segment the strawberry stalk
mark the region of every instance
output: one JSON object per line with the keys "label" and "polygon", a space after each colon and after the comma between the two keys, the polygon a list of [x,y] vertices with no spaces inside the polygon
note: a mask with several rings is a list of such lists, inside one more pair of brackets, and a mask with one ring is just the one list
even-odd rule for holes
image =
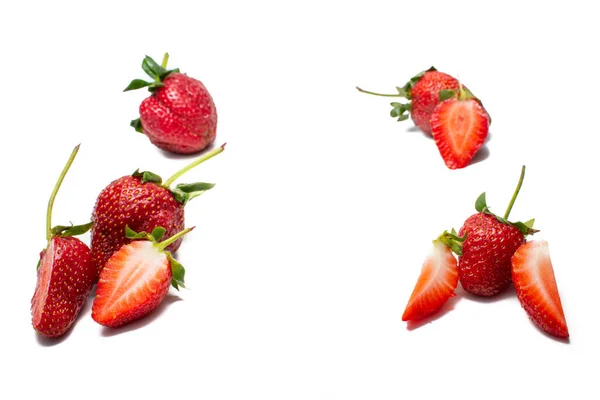
{"label": "strawberry stalk", "polygon": [[188,171],[200,164],[219,154],[224,150],[226,143],[219,147],[207,153],[203,156],[197,159],[180,170],[178,171],[172,176],[164,182],[163,186],[168,187],[176,180]]}
{"label": "strawberry stalk", "polygon": [[520,177],[517,186],[510,202],[506,210],[503,219],[508,219],[510,213],[515,202],[522,185],[524,179],[525,171],[525,165],[523,165],[522,168]]}
{"label": "strawberry stalk", "polygon": [[56,183],[50,197],[48,203],[46,219],[46,238],[49,243],[53,236],[58,236],[65,237],[78,235],[87,232],[91,227],[92,223],[75,226],[72,225],[68,226],[63,226],[61,225],[53,227],[51,222],[52,218],[52,212],[55,199],[64,179],[72,164],[79,150],[80,145],[77,145],[73,150]]}

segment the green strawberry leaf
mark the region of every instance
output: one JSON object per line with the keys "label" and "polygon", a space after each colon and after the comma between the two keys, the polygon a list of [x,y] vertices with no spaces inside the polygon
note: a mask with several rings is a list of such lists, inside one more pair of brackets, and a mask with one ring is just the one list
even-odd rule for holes
{"label": "green strawberry leaf", "polygon": [[179,290],[179,286],[185,288],[184,279],[185,274],[185,270],[183,266],[174,258],[170,252],[164,251],[170,264],[172,273],[171,285],[176,289]]}
{"label": "green strawberry leaf", "polygon": [[143,129],[140,118],[136,118],[138,119],[135,119],[130,122],[130,126],[132,126],[137,132],[142,133],[143,133]]}
{"label": "green strawberry leaf", "polygon": [[151,235],[156,243],[160,242],[166,231],[166,229],[162,227],[157,227],[152,230]]}
{"label": "green strawberry leaf", "polygon": [[412,104],[410,103],[405,104],[397,102],[394,102],[390,103],[393,108],[390,112],[390,116],[394,118],[397,118],[398,121],[402,121],[408,119]]}
{"label": "green strawberry leaf", "polygon": [[175,188],[171,189],[171,192],[177,201],[184,205],[191,200],[196,197],[213,188],[216,184],[201,182],[189,184],[178,184]]}
{"label": "green strawberry leaf", "polygon": [[142,63],[142,68],[146,73],[148,75],[153,79],[157,79],[162,75],[167,72],[166,69],[156,62],[152,57],[146,56]]}
{"label": "green strawberry leaf", "polygon": [[462,243],[466,240],[466,235],[463,237],[459,237],[453,227],[452,232],[444,231],[436,240],[440,241],[449,248],[450,248],[452,252],[460,256],[462,255]]}
{"label": "green strawberry leaf", "polygon": [[174,68],[176,69],[167,70],[159,76],[159,78],[161,81],[166,78],[166,77],[172,73],[178,73],[180,72],[179,68]]}
{"label": "green strawberry leaf", "polygon": [[68,237],[81,235],[89,231],[94,223],[90,222],[85,224],[75,226],[71,224],[70,226],[63,226],[59,225],[52,228],[51,231],[52,236]]}
{"label": "green strawberry leaf", "polygon": [[[125,234],[126,238],[133,240],[145,240],[154,241],[154,237],[146,232],[144,231],[138,233],[133,230],[127,225],[126,224],[125,230]],[[155,230],[157,229],[159,228],[155,228]]]}
{"label": "green strawberry leaf", "polygon": [[140,172],[138,168],[132,175],[133,177],[137,177],[141,178],[141,183],[145,183],[150,182],[160,184],[162,183],[162,178],[158,175],[149,171],[146,171]]}
{"label": "green strawberry leaf", "polygon": [[145,87],[149,86],[153,83],[152,82],[148,82],[141,79],[135,79],[130,82],[130,84],[122,91],[126,92],[127,91],[136,90]]}
{"label": "green strawberry leaf", "polygon": [[531,219],[529,220],[525,222],[524,221],[524,225],[528,227],[529,228],[533,228],[535,220],[536,219]]}
{"label": "green strawberry leaf", "polygon": [[439,93],[439,98],[440,102],[453,98],[457,96],[457,94],[455,90],[441,90]]}
{"label": "green strawberry leaf", "polygon": [[477,199],[475,203],[475,209],[479,212],[483,212],[488,211],[488,207],[486,201],[486,194],[484,191]]}

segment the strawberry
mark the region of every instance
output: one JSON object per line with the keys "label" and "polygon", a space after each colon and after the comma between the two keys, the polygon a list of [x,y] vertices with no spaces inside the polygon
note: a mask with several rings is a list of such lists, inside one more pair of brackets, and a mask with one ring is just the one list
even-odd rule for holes
{"label": "strawberry", "polygon": [[525,236],[537,232],[533,227],[534,220],[524,222],[509,222],[508,217],[521,187],[525,172],[525,166],[523,166],[518,184],[503,218],[491,213],[486,203],[485,193],[481,194],[474,205],[478,212],[470,216],[464,223],[458,234],[461,244],[454,240],[452,243],[454,251],[459,255],[458,263],[459,279],[462,286],[467,292],[481,296],[492,296],[498,294],[511,283],[511,270],[510,261],[513,254],[525,241]]}
{"label": "strawberry", "polygon": [[431,116],[431,129],[434,140],[447,167],[451,169],[465,168],[483,145],[487,137],[489,128],[489,118],[487,113],[476,98],[469,92],[460,86],[458,97],[448,92],[441,97],[451,96],[436,106]]}
{"label": "strawberry", "polygon": [[[224,145],[199,158],[176,173],[170,178],[164,182],[160,176],[148,171],[142,172],[136,171],[132,175],[122,177],[114,181],[101,191],[97,199],[92,213],[91,248],[93,260],[99,271],[114,252],[118,250],[121,246],[131,241],[123,235],[126,225],[136,231],[143,231],[150,232],[155,228],[161,226],[166,230],[165,239],[184,229],[184,206],[192,199],[212,188],[214,184],[204,183],[180,184],[171,190],[170,186],[173,182],[190,169],[211,158],[224,150]],[[181,240],[177,240],[170,245],[169,250],[175,252],[181,244]]]}
{"label": "strawberry", "polygon": [[433,66],[429,70],[421,72],[412,78],[402,88],[396,87],[398,93],[394,94],[384,94],[367,91],[357,87],[358,90],[364,93],[380,96],[391,97],[402,97],[411,101],[406,104],[395,102],[390,103],[393,108],[389,115],[401,121],[408,119],[409,112],[414,124],[427,134],[432,134],[430,122],[431,116],[435,108],[440,103],[440,94],[444,91],[456,91],[460,88],[458,80],[447,74],[437,71]]}
{"label": "strawberry", "polygon": [[139,132],[144,133],[154,145],[164,150],[175,153],[184,154],[196,153],[206,148],[215,140],[217,124],[217,112],[211,95],[200,81],[179,72],[179,69],[166,70],[169,54],[165,54],[162,65],[157,64],[151,57],[146,56],[142,64],[142,69],[154,80],[150,82],[139,79],[133,80],[124,91],[134,90],[147,87],[152,94],[142,102],[139,108],[140,118],[131,121],[131,125]]}
{"label": "strawberry", "polygon": [[552,335],[559,337],[566,338],[569,334],[556,282],[547,241],[530,241],[519,247],[512,257],[511,261],[512,269],[512,279],[514,283],[519,301],[531,319],[542,329]]}
{"label": "strawberry", "polygon": [[167,240],[160,242],[166,231],[161,227],[155,228],[150,235],[145,232],[138,233],[126,227],[126,237],[133,241],[122,247],[110,257],[101,272],[92,309],[92,318],[100,324],[109,327],[118,327],[146,315],[155,309],[165,298],[171,285],[177,289],[184,286],[184,268],[164,249],[194,228],[189,228],[177,233]]}
{"label": "strawberry", "polygon": [[458,284],[458,271],[457,262],[450,248],[443,243],[443,239],[441,238],[434,241],[433,248],[423,264],[420,275],[403,314],[402,319],[404,321],[422,319],[438,311],[447,300],[455,295],[454,292]]}
{"label": "strawberry", "polygon": [[78,226],[57,226],[51,229],[51,218],[54,201],[60,187],[80,147],[76,146],[62,172],[51,195],[48,205],[46,219],[46,229],[47,247],[41,252],[37,273],[37,281],[35,291],[31,301],[32,326],[40,334],[47,337],[57,337],[66,333],[73,324],[93,287],[96,280],[96,269],[92,261],[90,250],[87,245],[73,236],[84,233],[90,228],[91,223]]}

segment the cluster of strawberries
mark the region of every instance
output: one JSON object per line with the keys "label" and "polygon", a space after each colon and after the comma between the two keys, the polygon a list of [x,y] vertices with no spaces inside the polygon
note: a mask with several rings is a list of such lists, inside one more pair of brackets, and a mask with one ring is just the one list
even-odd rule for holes
{"label": "cluster of strawberries", "polygon": [[390,94],[377,93],[357,88],[361,92],[379,96],[405,98],[410,101],[406,103],[392,102],[391,116],[401,121],[408,119],[409,113],[417,127],[427,134],[432,136],[447,167],[451,169],[465,168],[484,144],[488,135],[491,118],[478,98],[455,78],[432,67],[412,77],[403,87],[396,87],[398,93]]}
{"label": "cluster of strawberries", "polygon": [[466,219],[458,234],[454,231],[446,231],[433,242],[433,250],[424,263],[419,277],[402,317],[403,321],[423,319],[438,311],[449,298],[453,297],[459,281],[464,290],[478,296],[494,296],[507,288],[513,282],[519,301],[529,316],[541,329],[556,337],[567,338],[569,334],[551,262],[547,241],[526,241],[526,236],[538,231],[532,228],[534,220],[524,222],[509,222],[508,218],[524,177],[525,167],[523,167],[519,183],[511,201],[503,217],[493,214],[488,208],[484,193],[476,200],[475,207],[477,212]]}
{"label": "cluster of strawberries", "polygon": [[[100,324],[109,327],[117,327],[144,316],[153,310],[164,300],[171,285],[177,289],[184,286],[184,267],[171,255],[180,247],[183,236],[194,228],[185,229],[184,208],[187,202],[212,188],[214,184],[201,182],[172,186],[185,172],[224,151],[224,144],[204,154],[164,181],[156,173],[137,171],[114,181],[101,191],[94,206],[90,224],[52,227],[51,219],[53,204],[59,189],[80,147],[75,147],[57,182],[49,200],[46,219],[46,232],[47,246],[41,253],[37,273],[37,283],[31,303],[32,325],[38,333],[47,337],[58,337],[67,332],[80,312],[93,288],[97,284],[91,317]],[[167,151],[186,154],[201,151],[214,141],[216,134],[216,110],[211,97],[202,83],[175,70],[166,70],[167,55],[160,66],[149,57],[145,57],[142,67],[154,79],[151,83],[134,79],[126,90],[147,86],[152,93],[140,106],[140,119],[131,122],[134,127],[147,135],[152,143]],[[75,237],[91,229],[91,248]]]}

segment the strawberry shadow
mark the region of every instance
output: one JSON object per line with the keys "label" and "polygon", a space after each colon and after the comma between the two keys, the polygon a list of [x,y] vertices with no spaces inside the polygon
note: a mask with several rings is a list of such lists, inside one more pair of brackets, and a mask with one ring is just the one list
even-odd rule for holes
{"label": "strawberry shadow", "polygon": [[174,303],[183,300],[182,298],[169,292],[165,298],[157,308],[148,314],[141,318],[131,322],[121,327],[116,328],[102,327],[101,335],[104,337],[109,337],[140,329],[151,323],[162,315],[169,306]]}
{"label": "strawberry shadow", "polygon": [[505,289],[499,293],[493,296],[481,296],[475,295],[466,291],[459,285],[459,288],[456,289],[460,291],[462,296],[469,300],[482,303],[489,303],[496,302],[504,300],[511,298],[517,299],[516,290],[512,284]]}
{"label": "strawberry shadow", "polygon": [[428,317],[419,320],[413,321],[407,321],[406,329],[410,331],[417,329],[442,317],[455,308],[457,302],[458,302],[464,297],[458,294],[451,298],[436,312]]}
{"label": "strawberry shadow", "polygon": [[185,160],[194,159],[205,153],[210,151],[215,148],[214,142],[208,146],[204,149],[200,151],[188,154],[180,154],[171,152],[161,149],[157,147],[156,150],[164,157],[168,159],[173,159],[177,160],[181,159]]}
{"label": "strawberry shadow", "polygon": [[51,347],[57,345],[61,343],[69,337],[76,328],[79,320],[85,315],[89,315],[91,311],[92,303],[95,296],[95,286],[94,289],[82,307],[82,308],[72,325],[67,332],[59,337],[53,338],[49,338],[42,335],[34,331],[38,342],[42,346],[47,347]]}

